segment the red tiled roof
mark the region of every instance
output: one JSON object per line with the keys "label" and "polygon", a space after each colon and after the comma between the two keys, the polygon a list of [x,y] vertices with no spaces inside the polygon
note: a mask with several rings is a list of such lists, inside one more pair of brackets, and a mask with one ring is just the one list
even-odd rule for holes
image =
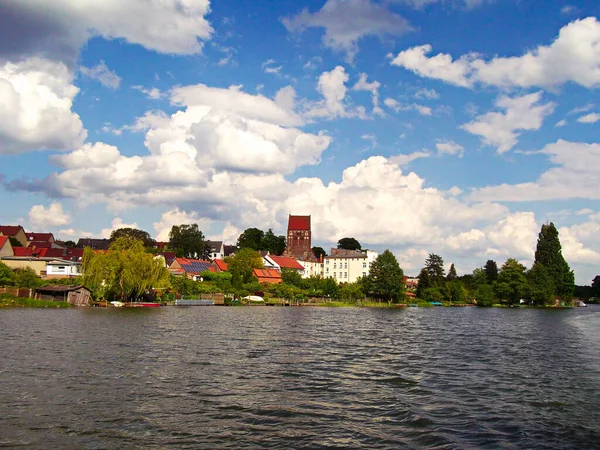
{"label": "red tiled roof", "polygon": [[51,242],[47,241],[30,241],[29,240],[28,247],[43,248],[51,248],[52,244]]}
{"label": "red tiled roof", "polygon": [[284,268],[299,270],[304,270],[304,267],[295,260],[294,258],[281,256],[269,255],[272,260],[283,269]]}
{"label": "red tiled roof", "polygon": [[27,240],[30,241],[40,241],[49,242],[54,239],[53,234],[51,233],[37,233],[31,232],[33,233],[26,233]]}
{"label": "red tiled roof", "polygon": [[23,257],[45,257],[48,250],[50,250],[46,248],[36,249],[29,247],[13,247],[14,256]]}
{"label": "red tiled roof", "polygon": [[289,215],[288,230],[306,230],[310,231],[311,225],[311,216],[297,216]]}
{"label": "red tiled roof", "polygon": [[6,236],[0,236],[0,250],[3,247],[8,240],[8,237]]}
{"label": "red tiled roof", "polygon": [[280,272],[274,269],[253,269],[253,275],[257,277],[258,278],[281,278]]}
{"label": "red tiled roof", "polygon": [[222,271],[227,271],[227,263],[226,263],[222,260],[216,259],[212,262]]}
{"label": "red tiled roof", "polygon": [[10,236],[14,237],[22,228],[19,224],[18,226],[0,226],[0,233],[1,233],[5,236]]}

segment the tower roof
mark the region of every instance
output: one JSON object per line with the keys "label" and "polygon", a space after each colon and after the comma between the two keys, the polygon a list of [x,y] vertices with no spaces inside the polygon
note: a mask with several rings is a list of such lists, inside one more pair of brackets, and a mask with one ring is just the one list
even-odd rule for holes
{"label": "tower roof", "polygon": [[303,230],[310,231],[311,227],[311,215],[305,216],[299,216],[289,215],[288,230]]}

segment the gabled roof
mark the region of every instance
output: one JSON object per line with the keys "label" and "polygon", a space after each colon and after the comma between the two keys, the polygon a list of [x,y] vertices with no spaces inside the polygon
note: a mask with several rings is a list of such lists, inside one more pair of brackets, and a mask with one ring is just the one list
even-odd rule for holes
{"label": "gabled roof", "polygon": [[28,243],[28,247],[43,248],[52,248],[52,242],[48,241],[29,241]]}
{"label": "gabled roof", "polygon": [[80,238],[77,244],[78,248],[88,247],[88,246],[95,250],[108,250],[110,245],[110,241],[111,240],[107,239]]}
{"label": "gabled roof", "polygon": [[229,256],[236,252],[238,250],[236,245],[224,245],[224,256]]}
{"label": "gabled roof", "polygon": [[56,248],[49,248],[46,252],[46,257],[53,257],[71,261],[76,262],[80,262],[83,257],[84,249],[74,248],[68,248],[64,249]]}
{"label": "gabled roof", "polygon": [[326,259],[329,258],[366,258],[368,257],[366,253],[361,251],[343,249],[331,248],[330,255],[325,257]]}
{"label": "gabled roof", "polygon": [[5,242],[9,242],[9,240],[8,236],[0,236],[0,249],[7,243]]}
{"label": "gabled roof", "polygon": [[0,233],[5,236],[13,237],[17,235],[20,230],[23,230],[22,226],[18,225],[16,226],[0,226]]}
{"label": "gabled roof", "polygon": [[51,242],[55,240],[53,234],[51,233],[38,233],[32,232],[30,233],[25,233],[28,241],[38,241]]}
{"label": "gabled roof", "polygon": [[311,216],[299,216],[289,215],[288,226],[288,230],[301,230],[310,231],[311,227]]}
{"label": "gabled roof", "polygon": [[175,259],[186,273],[197,274],[210,270],[212,264],[210,261],[198,260],[194,260],[183,258],[177,258]]}
{"label": "gabled roof", "polygon": [[304,267],[295,260],[294,258],[282,256],[269,255],[269,258],[275,262],[281,269],[285,268],[299,270],[304,270]]}
{"label": "gabled roof", "polygon": [[211,252],[220,252],[222,247],[223,247],[223,242],[221,241],[211,241],[207,240],[206,242],[205,240],[205,248],[207,249]]}
{"label": "gabled roof", "polygon": [[258,278],[277,278],[277,279],[281,278],[281,276],[280,272],[274,269],[253,269],[253,275],[257,277]]}
{"label": "gabled roof", "polygon": [[227,262],[226,264],[223,260],[215,259],[213,262],[213,264],[217,266],[221,271],[227,271]]}
{"label": "gabled roof", "polygon": [[13,247],[14,256],[21,257],[46,257],[47,251],[51,249],[46,248],[42,248],[22,247]]}
{"label": "gabled roof", "polygon": [[49,285],[34,289],[38,292],[59,293],[65,293],[75,291],[80,289],[84,289],[90,291],[89,289],[82,285],[71,286],[57,285]]}

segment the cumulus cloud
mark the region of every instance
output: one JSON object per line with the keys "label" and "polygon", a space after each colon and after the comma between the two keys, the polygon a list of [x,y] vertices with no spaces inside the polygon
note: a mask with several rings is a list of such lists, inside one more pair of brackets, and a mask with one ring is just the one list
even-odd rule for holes
{"label": "cumulus cloud", "polygon": [[206,17],[210,11],[209,0],[131,0],[126,2],[86,0],[57,0],[50,2],[43,0],[7,0],[0,5],[0,58],[12,59],[36,55],[64,62],[72,67],[77,57],[78,50],[90,37],[98,35],[108,39],[116,39],[121,38],[132,44],[138,44],[155,51],[172,54],[194,54],[202,51],[202,40],[209,39],[213,31]]}
{"label": "cumulus cloud", "polygon": [[376,81],[369,83],[367,80],[367,74],[361,73],[358,81],[352,89],[358,91],[366,91],[370,92],[373,104],[373,113],[380,116],[384,116],[385,114],[379,105],[379,89],[381,85],[378,81]]}
{"label": "cumulus cloud", "polygon": [[79,89],[72,84],[72,75],[64,64],[37,58],[31,58],[18,63],[8,62],[0,66],[0,154],[18,153],[29,150],[47,149],[70,150],[81,146],[87,135],[79,116],[71,110],[73,100]]}
{"label": "cumulus cloud", "polygon": [[451,55],[441,53],[433,56],[428,56],[432,51],[431,45],[416,46],[400,52],[396,57],[392,57],[392,64],[409,70],[422,77],[437,79],[462,87],[474,87],[477,83],[505,88],[538,86],[543,87],[558,86],[568,82],[576,83],[588,88],[598,87],[600,82],[600,23],[594,16],[574,21],[560,29],[558,36],[550,46],[540,46],[518,57],[495,57],[490,60],[486,60],[476,53],[465,54],[454,61]]}
{"label": "cumulus cloud", "polygon": [[401,166],[407,165],[414,160],[421,158],[427,158],[431,156],[430,152],[424,151],[420,151],[407,154],[400,154],[393,156],[389,158],[389,162]]}
{"label": "cumulus cloud", "polygon": [[157,100],[165,96],[165,94],[161,92],[158,88],[145,88],[139,85],[135,85],[131,88],[137,90],[142,93],[145,94],[148,99]]}
{"label": "cumulus cloud", "polygon": [[439,155],[443,154],[456,155],[460,158],[463,158],[465,150],[464,147],[451,140],[437,140],[436,146]]}
{"label": "cumulus cloud", "polygon": [[102,61],[95,66],[90,68],[83,66],[80,67],[80,72],[86,76],[101,83],[102,85],[111,89],[116,89],[120,86],[121,78],[113,71],[108,68],[104,61]]}
{"label": "cumulus cloud", "polygon": [[542,173],[537,181],[511,185],[507,184],[486,187],[473,190],[470,196],[471,199],[481,201],[510,201],[514,202],[546,200],[571,199],[575,198],[600,199],[600,191],[597,180],[597,169],[600,163],[600,144],[593,144],[581,143],[558,140],[557,142],[547,145],[538,153],[548,155],[550,162],[556,166]]}
{"label": "cumulus cloud", "polygon": [[139,228],[137,222],[130,223],[126,223],[119,217],[115,217],[112,221],[110,227],[102,229],[97,236],[101,238],[109,238],[112,232],[113,231],[122,228],[132,228],[136,229]]}
{"label": "cumulus cloud", "polygon": [[417,98],[424,99],[438,99],[440,96],[438,92],[433,89],[424,88],[419,90],[415,93],[415,97]]}
{"label": "cumulus cloud", "polygon": [[391,98],[386,98],[383,103],[389,108],[396,112],[403,111],[408,111],[415,110],[420,114],[426,116],[432,116],[432,108],[414,103],[410,104],[401,104],[398,100]]}
{"label": "cumulus cloud", "polygon": [[596,113],[592,113],[588,114],[578,118],[577,121],[581,123],[590,123],[588,124],[594,123],[598,121],[600,121],[600,114]]}
{"label": "cumulus cloud", "polygon": [[505,111],[503,112],[490,112],[476,117],[473,121],[461,126],[467,132],[480,136],[483,144],[497,148],[498,153],[504,153],[510,150],[517,144],[520,130],[536,130],[540,128],[545,117],[554,111],[554,103],[539,104],[542,98],[542,91],[518,97],[500,96],[496,102],[496,107]]}
{"label": "cumulus cloud", "polygon": [[156,240],[161,241],[169,241],[169,233],[172,227],[184,224],[188,225],[194,223],[198,224],[200,230],[206,231],[210,226],[212,222],[210,219],[200,217],[197,213],[192,211],[190,212],[185,211],[178,208],[174,208],[164,212],[161,216],[159,221],[153,223],[153,227],[155,231]]}
{"label": "cumulus cloud", "polygon": [[324,99],[317,102],[308,104],[304,115],[309,118],[322,118],[333,119],[339,117],[357,117],[366,118],[365,108],[360,106],[355,108],[349,107],[348,102],[346,98],[347,90],[346,84],[349,80],[349,76],[346,72],[344,67],[340,66],[336,66],[333,70],[323,72],[318,79],[317,89]]}
{"label": "cumulus cloud", "polygon": [[71,221],[70,215],[64,211],[62,204],[58,202],[53,202],[47,207],[40,205],[34,205],[30,210],[28,216],[31,227],[36,230],[43,230],[47,231],[52,228],[69,224]]}
{"label": "cumulus cloud", "polygon": [[405,18],[391,11],[384,5],[376,3],[371,0],[328,0],[319,11],[312,13],[305,9],[295,16],[283,18],[282,21],[287,30],[294,33],[303,31],[308,28],[324,28],[325,32],[323,39],[324,45],[336,51],[344,51],[348,61],[352,61],[358,50],[358,42],[364,37],[372,35],[382,37],[386,35],[399,36],[413,29]]}

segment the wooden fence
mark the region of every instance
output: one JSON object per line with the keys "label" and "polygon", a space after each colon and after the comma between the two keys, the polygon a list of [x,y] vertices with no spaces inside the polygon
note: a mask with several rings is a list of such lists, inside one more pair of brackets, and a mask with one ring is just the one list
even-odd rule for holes
{"label": "wooden fence", "polygon": [[14,288],[0,287],[0,294],[9,294],[22,298],[33,298],[35,293],[34,289],[24,288]]}

